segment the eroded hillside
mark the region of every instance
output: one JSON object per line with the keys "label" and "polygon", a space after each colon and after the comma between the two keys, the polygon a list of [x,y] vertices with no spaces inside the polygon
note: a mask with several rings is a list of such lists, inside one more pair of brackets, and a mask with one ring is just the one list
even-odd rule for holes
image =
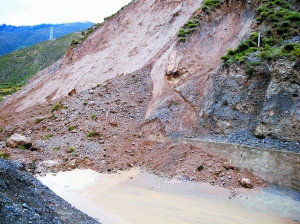
{"label": "eroded hillside", "polygon": [[[221,1],[217,8],[209,10],[203,7],[203,1],[136,0],[101,25],[80,44],[69,50],[63,59],[35,75],[22,90],[1,103],[0,137],[4,138],[16,133],[22,133],[34,141],[32,151],[6,148],[2,150],[14,159],[22,160],[27,164],[29,169],[35,172],[55,171],[77,168],[92,168],[105,173],[135,166],[142,166],[161,175],[186,177],[224,186],[239,186],[241,177],[246,176],[259,185],[263,182],[244,171],[239,172],[232,166],[228,167],[226,159],[207,152],[210,149],[201,149],[187,144],[167,143],[169,139],[184,138],[194,138],[256,146],[266,148],[297,152],[300,150],[299,115],[299,57],[277,57],[264,61],[249,71],[247,65],[238,61],[222,64],[221,56],[226,54],[228,49],[237,47],[261,26],[255,18],[261,1],[239,1],[235,0]],[[198,172],[196,167],[202,167],[205,172]],[[298,181],[293,188],[299,189]],[[292,43],[298,43],[297,37]]]}

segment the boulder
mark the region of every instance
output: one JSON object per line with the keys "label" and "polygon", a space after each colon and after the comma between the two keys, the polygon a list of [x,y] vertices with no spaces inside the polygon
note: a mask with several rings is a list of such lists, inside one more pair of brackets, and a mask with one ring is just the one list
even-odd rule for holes
{"label": "boulder", "polygon": [[240,183],[243,187],[248,188],[252,188],[253,186],[250,179],[246,178],[242,178],[240,181]]}
{"label": "boulder", "polygon": [[7,138],[6,145],[7,147],[16,148],[19,146],[23,146],[28,149],[32,146],[32,144],[29,139],[19,134],[15,133],[8,139]]}
{"label": "boulder", "polygon": [[227,170],[232,169],[233,170],[234,169],[234,165],[229,162],[225,162],[221,165]]}

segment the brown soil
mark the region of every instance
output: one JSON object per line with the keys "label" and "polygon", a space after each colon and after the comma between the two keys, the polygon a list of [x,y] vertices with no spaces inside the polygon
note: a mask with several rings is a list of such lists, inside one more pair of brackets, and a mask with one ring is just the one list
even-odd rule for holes
{"label": "brown soil", "polygon": [[[42,174],[46,172],[57,172],[61,170],[71,170],[75,168],[85,169],[90,168],[100,172],[112,172],[137,166],[161,176],[179,178],[184,181],[189,180],[202,181],[229,188],[240,186],[239,180],[243,177],[251,179],[255,186],[260,186],[264,183],[258,178],[247,172],[237,170],[225,159],[190,145],[165,142],[166,138],[163,128],[158,130],[159,124],[151,125],[152,121],[144,121],[145,112],[151,96],[152,84],[149,73],[152,67],[125,76],[121,76],[105,83],[104,85],[60,99],[61,104],[58,110],[51,113],[53,101],[46,105],[36,106],[17,113],[0,113],[0,126],[5,127],[0,135],[2,139],[14,133],[21,133],[31,138],[36,151],[25,150],[3,147],[2,151],[7,152],[12,160],[18,160],[24,162],[29,170],[35,173]],[[159,132],[161,137],[148,140],[152,136],[158,136]],[[203,170],[198,171],[199,165],[203,165]],[[39,123],[35,122],[38,118],[43,120]]]}

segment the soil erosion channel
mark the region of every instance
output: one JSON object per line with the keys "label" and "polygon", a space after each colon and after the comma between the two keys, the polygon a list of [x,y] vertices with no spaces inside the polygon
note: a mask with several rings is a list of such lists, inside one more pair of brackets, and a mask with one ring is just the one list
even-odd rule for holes
{"label": "soil erosion channel", "polygon": [[259,191],[240,190],[240,194],[230,200],[228,196],[230,193],[228,189],[218,187],[214,187],[207,183],[185,182],[173,179],[169,180],[137,170],[124,171],[117,174],[100,174],[91,170],[76,170],[66,172],[60,172],[56,175],[48,174],[44,177],[38,177],[43,183],[49,187],[57,194],[69,202],[76,207],[94,218],[98,218],[101,223],[256,223],[297,223],[294,221],[300,221],[300,214],[297,210],[300,206],[300,202],[289,196],[283,196],[279,194],[265,190]]}

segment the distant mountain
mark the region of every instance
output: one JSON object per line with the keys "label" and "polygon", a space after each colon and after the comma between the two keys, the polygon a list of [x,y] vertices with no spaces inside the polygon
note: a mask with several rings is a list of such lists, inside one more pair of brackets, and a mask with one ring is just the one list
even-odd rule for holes
{"label": "distant mountain", "polygon": [[5,55],[0,56],[0,102],[3,96],[12,94],[23,86],[36,72],[41,70],[49,66],[60,59],[66,52],[70,46],[71,42],[74,40],[78,41],[81,36],[80,32],[72,33],[61,37],[54,40],[48,40],[38,44],[22,49],[15,51]]}
{"label": "distant mountain", "polygon": [[54,24],[43,24],[32,26],[16,26],[8,25],[4,24],[0,25],[0,55],[3,55],[18,49],[25,48],[44,41],[49,39],[50,35],[50,30],[53,26],[53,37],[58,38],[67,34],[83,30],[85,30],[95,24],[94,23],[88,22],[74,22],[76,23]]}

